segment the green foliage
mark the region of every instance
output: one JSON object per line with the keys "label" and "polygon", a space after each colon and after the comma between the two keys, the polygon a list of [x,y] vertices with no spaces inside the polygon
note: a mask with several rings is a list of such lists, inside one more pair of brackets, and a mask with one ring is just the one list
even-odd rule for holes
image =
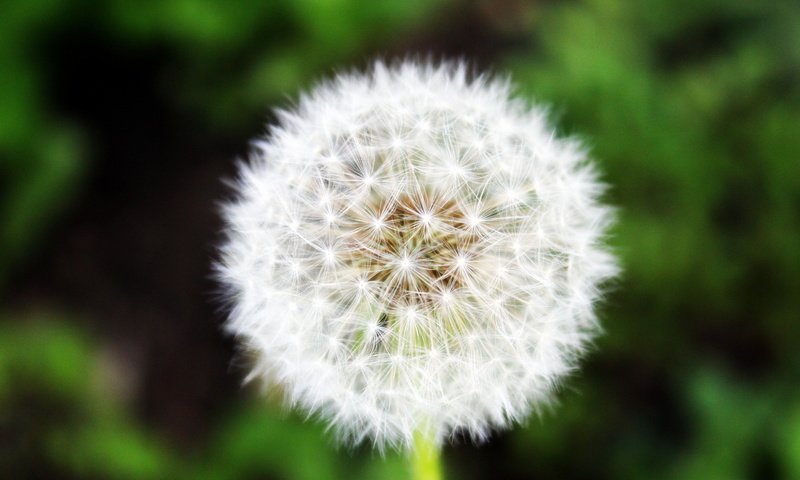
{"label": "green foliage", "polygon": [[277,415],[273,410],[265,407],[254,407],[250,409],[235,413],[219,433],[215,442],[209,448],[210,464],[199,469],[205,478],[229,479],[240,478],[260,472],[269,472],[283,478],[302,480],[337,478],[336,472],[340,468],[338,459],[333,453],[318,429],[303,423],[300,419]]}
{"label": "green foliage", "polygon": [[67,202],[81,170],[81,141],[74,129],[62,123],[47,111],[42,92],[45,79],[39,65],[31,57],[35,39],[31,32],[37,31],[43,21],[55,12],[54,3],[45,1],[6,3],[0,13],[0,96],[0,220],[0,290],[3,286],[6,272],[25,257],[35,244],[44,227]]}
{"label": "green foliage", "polygon": [[152,439],[144,435],[126,416],[103,380],[97,353],[81,332],[63,323],[39,315],[33,318],[15,318],[17,325],[3,325],[0,331],[0,425],[15,440],[0,458],[0,468],[18,478],[47,474],[60,471],[83,477],[122,478],[164,478],[167,463],[166,452]]}
{"label": "green foliage", "polygon": [[326,70],[363,55],[368,47],[379,46],[412,30],[415,25],[424,25],[425,19],[438,9],[443,0],[372,1],[348,0],[280,0],[264,2],[250,1],[189,0],[140,2],[117,0],[109,4],[107,22],[120,28],[120,42],[168,44],[176,50],[178,84],[173,89],[177,101],[201,113],[217,128],[243,128],[242,122],[264,114],[266,106],[289,95],[293,95]]}

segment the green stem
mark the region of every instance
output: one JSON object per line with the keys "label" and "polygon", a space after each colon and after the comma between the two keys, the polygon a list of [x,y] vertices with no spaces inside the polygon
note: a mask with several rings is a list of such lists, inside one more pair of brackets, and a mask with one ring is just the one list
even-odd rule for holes
{"label": "green stem", "polygon": [[411,453],[412,475],[412,480],[442,480],[441,450],[431,439],[429,435],[419,432],[414,439],[413,452]]}

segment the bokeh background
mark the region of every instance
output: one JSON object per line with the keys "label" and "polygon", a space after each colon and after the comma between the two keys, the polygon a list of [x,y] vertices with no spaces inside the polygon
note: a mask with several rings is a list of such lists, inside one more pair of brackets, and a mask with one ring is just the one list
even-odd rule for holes
{"label": "bokeh background", "polygon": [[626,270],[600,309],[605,332],[579,371],[563,386],[558,406],[479,447],[461,442],[444,452],[450,479],[800,479],[800,4],[795,0],[569,0],[565,1],[481,0],[167,0],[4,0],[0,5],[0,478],[140,478],[395,479],[408,475],[402,458],[392,452],[382,459],[368,448],[338,449],[322,425],[282,410],[277,399],[240,384],[245,372],[221,326],[224,317],[209,266],[221,237],[217,204],[229,194],[222,180],[235,174],[235,160],[247,154],[249,140],[264,131],[274,107],[288,105],[298,92],[335,71],[368,65],[369,58],[414,55],[468,58],[480,69],[512,73],[520,94],[550,105],[560,132],[583,136],[612,186],[606,198],[620,209],[612,240]]}

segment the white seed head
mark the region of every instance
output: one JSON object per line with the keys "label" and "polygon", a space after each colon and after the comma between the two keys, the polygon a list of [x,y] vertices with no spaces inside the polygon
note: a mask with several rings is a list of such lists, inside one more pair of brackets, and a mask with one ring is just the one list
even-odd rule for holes
{"label": "white seed head", "polygon": [[464,64],[422,64],[406,62],[391,67],[379,62],[366,74],[340,75],[303,96],[293,110],[279,112],[279,124],[258,142],[249,164],[242,166],[237,199],[225,207],[228,235],[217,270],[231,297],[232,311],[227,326],[256,357],[253,376],[281,386],[289,402],[307,412],[321,414],[346,441],[372,440],[377,446],[409,447],[415,432],[424,430],[438,442],[459,433],[483,440],[492,429],[505,428],[549,400],[558,381],[571,370],[597,328],[593,307],[602,282],[617,273],[616,262],[600,243],[610,221],[610,209],[597,202],[603,189],[581,146],[575,140],[556,138],[543,110],[511,98],[508,82],[468,76]]}

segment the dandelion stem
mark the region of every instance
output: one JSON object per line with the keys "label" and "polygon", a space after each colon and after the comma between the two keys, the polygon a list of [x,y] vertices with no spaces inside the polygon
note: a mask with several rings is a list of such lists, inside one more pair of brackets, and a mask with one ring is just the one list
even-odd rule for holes
{"label": "dandelion stem", "polygon": [[412,465],[412,480],[442,480],[442,475],[441,454],[440,447],[433,442],[430,436],[422,432],[418,432],[415,436],[414,441],[414,447],[411,459]]}

